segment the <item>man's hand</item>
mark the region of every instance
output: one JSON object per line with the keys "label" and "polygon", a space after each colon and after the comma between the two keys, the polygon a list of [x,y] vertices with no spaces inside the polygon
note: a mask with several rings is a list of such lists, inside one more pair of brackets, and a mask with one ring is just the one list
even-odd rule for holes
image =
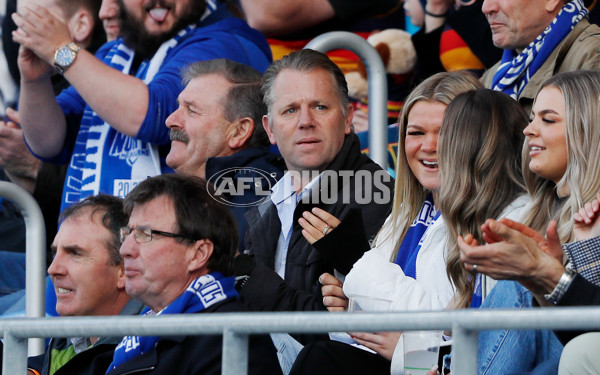
{"label": "man's hand", "polygon": [[22,45],[20,45],[17,62],[21,76],[21,80],[23,83],[34,82],[44,78],[49,78],[52,71],[53,67],[41,59],[32,51]]}
{"label": "man's hand", "polygon": [[5,171],[11,180],[31,192],[35,187],[35,182],[40,165],[40,161],[35,157],[31,153],[27,148],[24,141],[23,134],[18,125],[19,121],[18,112],[10,108],[7,108],[7,115],[11,121],[5,122],[0,120],[0,165]]}
{"label": "man's hand", "polygon": [[324,273],[319,277],[319,281],[322,285],[321,289],[323,297],[323,303],[327,308],[328,310],[333,312],[338,311],[346,311],[348,306],[348,298],[344,293],[342,288],[343,284],[339,279],[328,273]]}
{"label": "man's hand", "polygon": [[54,55],[57,49],[73,41],[67,26],[64,21],[56,15],[40,5],[34,4],[28,4],[17,13],[12,13],[12,18],[18,28],[13,33],[13,40],[30,50],[37,56],[51,66],[54,61]]}
{"label": "man's hand", "polygon": [[574,223],[574,230],[575,238],[579,241],[588,239],[600,236],[600,193],[598,193],[595,199],[587,203],[582,207],[573,215]]}
{"label": "man's hand", "polygon": [[352,338],[358,343],[365,346],[370,349],[373,350],[383,357],[391,361],[395,348],[402,333],[400,332],[380,332],[376,333],[349,333]]}
{"label": "man's hand", "polygon": [[302,233],[305,238],[311,245],[322,238],[341,223],[337,218],[321,208],[314,207],[311,211],[305,211],[302,216],[298,221],[303,228]]}
{"label": "man's hand", "polygon": [[548,240],[535,231],[519,223],[506,219],[499,221],[488,219],[481,229],[485,232],[484,238],[493,242],[482,246],[474,246],[466,242],[462,237],[458,237],[458,245],[461,250],[461,260],[468,271],[473,271],[473,265],[477,265],[477,271],[500,280],[505,279],[516,280],[536,294],[549,293],[553,290],[564,271],[563,263],[557,259],[562,252],[556,231],[556,222],[551,223],[548,227]]}

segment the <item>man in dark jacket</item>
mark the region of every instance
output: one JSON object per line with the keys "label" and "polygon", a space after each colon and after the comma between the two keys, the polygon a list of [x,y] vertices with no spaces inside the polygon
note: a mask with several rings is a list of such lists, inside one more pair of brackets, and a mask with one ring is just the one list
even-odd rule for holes
{"label": "man in dark jacket", "polygon": [[[125,278],[122,258],[119,253],[119,228],[127,223],[127,216],[123,213],[122,199],[103,195],[89,198],[68,208],[62,215],[62,222],[51,248],[55,256],[47,271],[53,281],[57,297],[56,309],[61,316],[72,316],[137,314],[143,306],[137,301],[131,300],[125,291]],[[121,338],[73,337],[71,338],[52,338],[45,354],[29,359],[29,369],[43,375],[52,374],[89,374],[92,367],[97,366],[106,368],[110,362],[111,354]]]}
{"label": "man in dark jacket", "polygon": [[[237,300],[238,295],[234,287],[235,278],[231,276],[238,241],[235,222],[229,210],[210,196],[204,180],[194,177],[186,177],[173,174],[167,174],[144,180],[126,196],[125,209],[130,215],[128,226],[121,228],[121,254],[124,258],[127,294],[144,302],[149,308],[143,314],[152,315],[245,311],[243,304]],[[135,373],[168,374],[220,374],[222,359],[222,339],[220,335],[200,335],[202,336],[125,337],[117,347],[108,371],[110,375]],[[249,374],[281,374],[273,345],[268,337],[250,337],[249,360]]]}
{"label": "man in dark jacket", "polygon": [[171,148],[166,160],[167,164],[179,174],[204,178],[215,185],[214,197],[231,208],[238,225],[239,243],[239,251],[243,250],[244,236],[248,226],[244,216],[248,209],[267,199],[270,189],[283,174],[284,165],[282,156],[270,153],[268,136],[262,126],[262,117],[267,111],[260,92],[260,82],[262,75],[252,67],[225,59],[218,59],[193,63],[183,71],[183,80],[186,86],[179,96],[179,108],[167,118],[166,125],[170,130]]}
{"label": "man in dark jacket", "polygon": [[[263,95],[269,114],[263,117],[263,123],[272,144],[277,144],[289,170],[273,189],[271,199],[248,214],[250,228],[246,235],[247,255],[236,257],[236,274],[245,276],[240,293],[247,305],[253,310],[282,311],[325,310],[318,278],[324,273],[344,275],[369,247],[368,239],[376,234],[390,210],[393,190],[391,177],[376,164],[360,152],[358,137],[352,131],[353,108],[348,102],[346,81],[340,69],[324,54],[310,50],[299,50],[271,64],[263,77]],[[313,247],[303,236],[299,218],[317,206],[340,220],[341,224],[334,229],[325,222],[316,222],[315,229],[327,235],[318,242],[329,241],[331,246]],[[364,240],[359,243],[344,241],[349,237],[337,235],[350,232],[363,233]]]}

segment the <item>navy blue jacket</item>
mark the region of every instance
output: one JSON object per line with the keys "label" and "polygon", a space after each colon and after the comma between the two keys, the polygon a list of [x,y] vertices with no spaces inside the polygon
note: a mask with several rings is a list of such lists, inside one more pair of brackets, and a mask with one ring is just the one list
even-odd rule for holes
{"label": "navy blue jacket", "polygon": [[[268,148],[253,147],[245,149],[229,156],[209,158],[206,163],[206,180],[215,185],[215,195],[221,189],[222,194],[218,195],[219,200],[230,207],[238,225],[239,241],[239,252],[244,251],[245,237],[248,225],[245,215],[248,210],[269,198],[271,188],[283,175],[286,164],[280,155],[269,152]],[[233,182],[233,187],[224,185]]]}

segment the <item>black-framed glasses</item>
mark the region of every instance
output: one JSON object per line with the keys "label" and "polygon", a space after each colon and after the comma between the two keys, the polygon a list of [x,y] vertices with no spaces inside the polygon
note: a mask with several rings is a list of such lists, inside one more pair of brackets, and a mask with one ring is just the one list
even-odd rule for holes
{"label": "black-framed glasses", "polygon": [[151,229],[150,227],[141,226],[133,228],[127,227],[121,227],[119,232],[120,238],[122,244],[128,236],[133,233],[135,241],[139,243],[147,243],[151,241],[154,234],[175,238],[179,238],[195,240],[179,234],[173,233]]}

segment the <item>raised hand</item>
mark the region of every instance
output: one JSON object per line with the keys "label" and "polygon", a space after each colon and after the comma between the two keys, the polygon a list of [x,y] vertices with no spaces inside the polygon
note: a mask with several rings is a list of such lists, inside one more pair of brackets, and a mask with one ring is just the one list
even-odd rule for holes
{"label": "raised hand", "polygon": [[34,52],[22,45],[21,45],[19,49],[18,57],[17,61],[21,76],[21,80],[25,83],[38,81],[42,78],[49,76],[53,69],[53,66],[47,63],[36,55]]}
{"label": "raised hand", "polygon": [[13,33],[13,40],[29,49],[48,64],[52,64],[54,60],[54,55],[57,49],[73,41],[68,28],[64,21],[55,14],[44,7],[36,4],[28,4],[17,12],[12,14],[12,18],[18,28]]}
{"label": "raised hand", "polygon": [[19,119],[18,112],[11,108],[7,108],[7,115],[10,121],[5,122],[0,120],[0,167],[4,169],[11,181],[16,183],[32,193],[35,188],[35,182],[40,164],[40,160],[33,156],[25,144],[22,130],[18,127]]}
{"label": "raised hand", "polygon": [[7,108],[7,116],[12,121],[0,121],[0,167],[10,174],[15,176],[33,179],[36,178],[40,162],[31,153],[27,148],[25,144],[22,131],[17,124],[19,123],[18,112],[13,109]]}
{"label": "raised hand", "polygon": [[547,293],[553,289],[556,284],[555,279],[560,277],[564,271],[563,263],[556,258],[562,258],[562,252],[556,231],[556,223],[551,223],[548,227],[548,239],[530,228],[507,219],[499,221],[488,219],[485,224],[489,236],[503,240],[482,246],[474,246],[466,242],[462,237],[458,237],[458,245],[461,250],[461,259],[466,270],[473,271],[476,264],[477,271],[499,280],[503,279],[516,280],[535,293]]}
{"label": "raised hand", "polygon": [[298,221],[303,228],[302,233],[306,240],[311,244],[316,242],[338,226],[341,222],[336,217],[325,211],[319,208],[315,207],[310,212],[306,210]]}
{"label": "raised hand", "polygon": [[599,218],[600,206],[600,193],[598,193],[595,199],[587,203],[582,207],[573,215],[574,225],[574,232],[576,239],[580,241],[591,238],[600,236],[600,222]]}

